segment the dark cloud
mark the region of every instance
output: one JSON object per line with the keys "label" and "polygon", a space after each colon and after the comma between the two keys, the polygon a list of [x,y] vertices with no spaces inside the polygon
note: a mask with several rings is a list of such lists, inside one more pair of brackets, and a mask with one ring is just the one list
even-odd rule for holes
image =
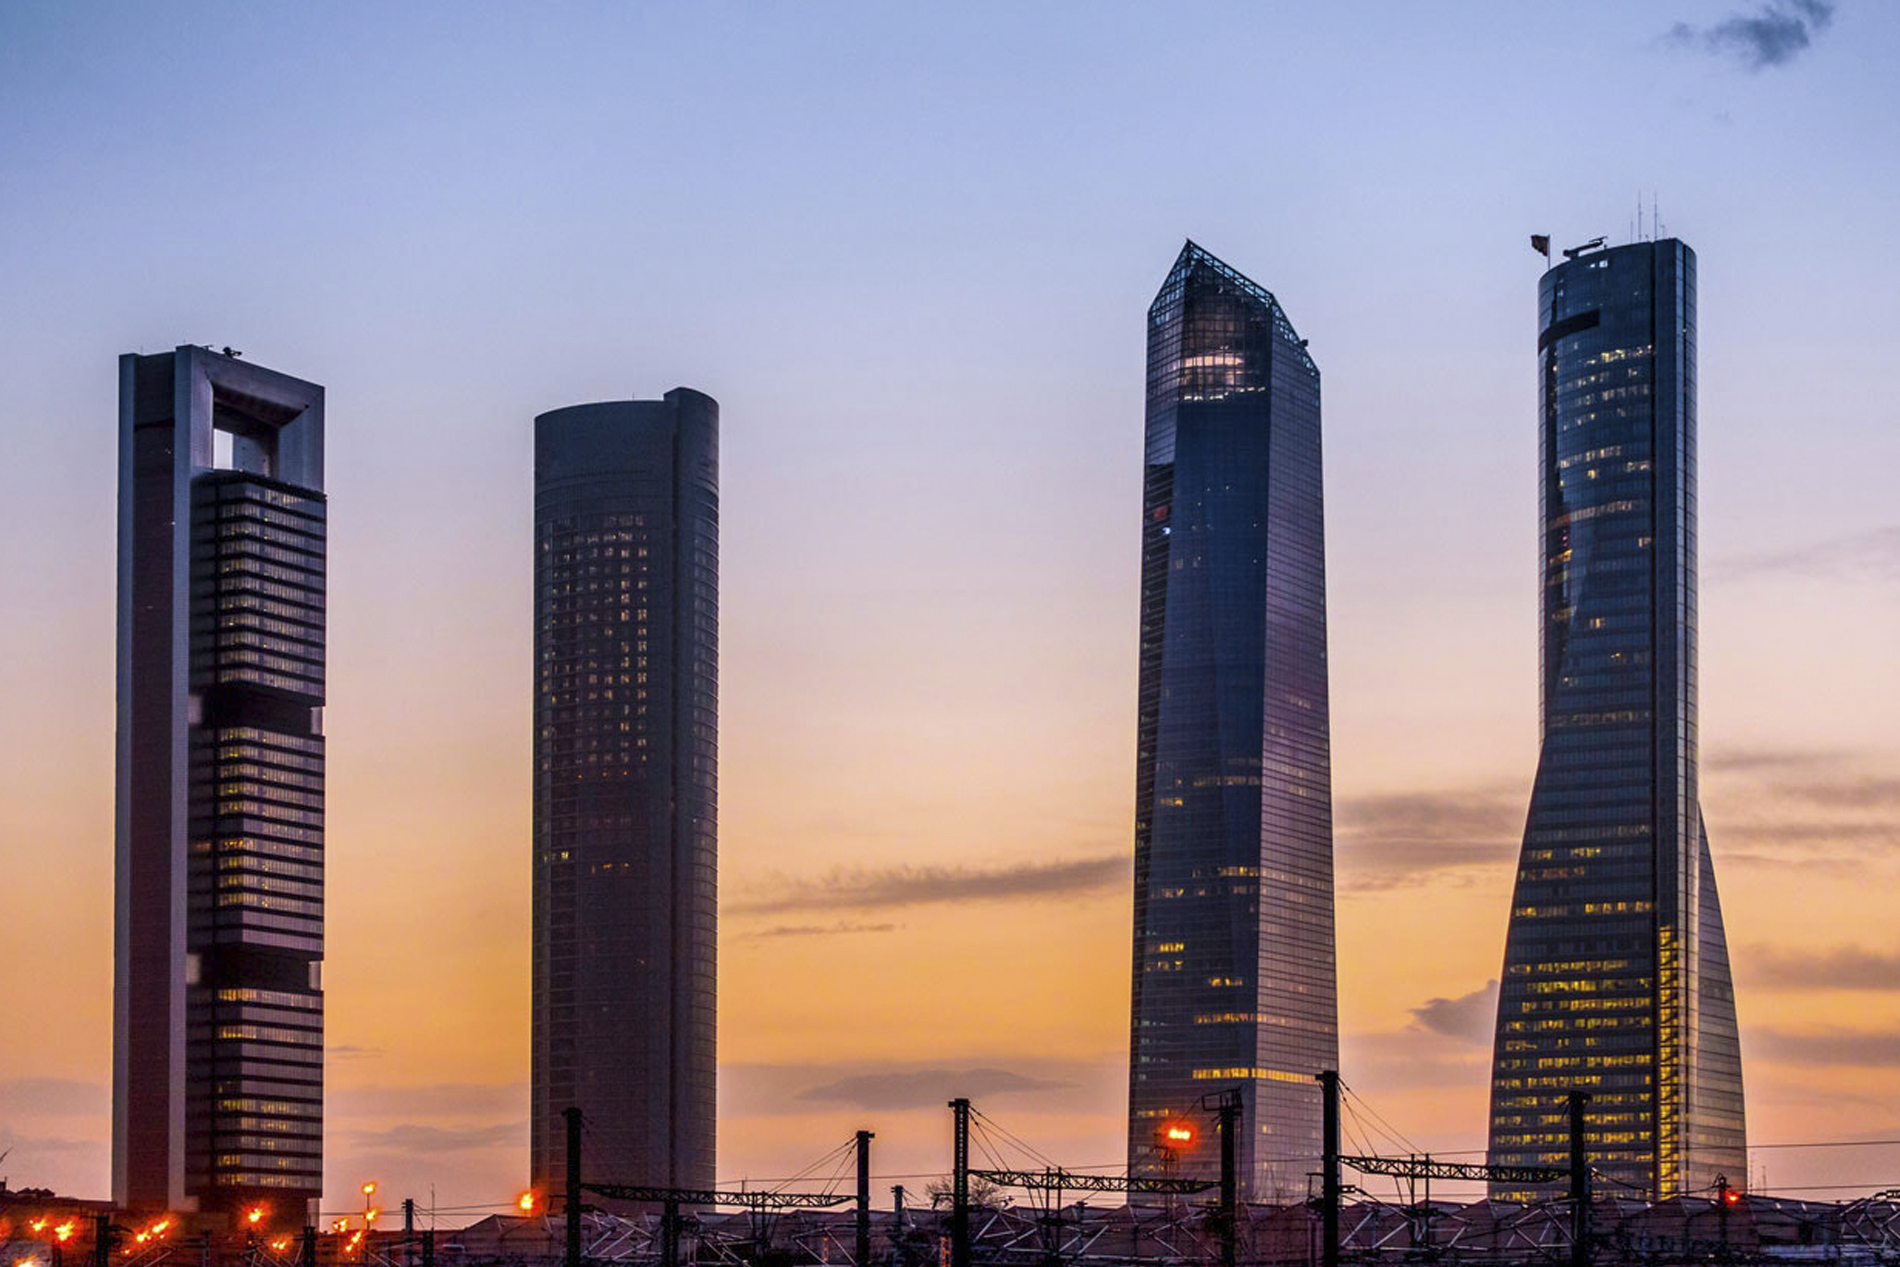
{"label": "dark cloud", "polygon": [[1410,1010],[1415,1022],[1425,1029],[1463,1042],[1488,1044],[1493,1040],[1497,1011],[1498,981],[1492,980],[1476,990],[1455,998],[1434,998]]}
{"label": "dark cloud", "polygon": [[1068,897],[1119,888],[1129,883],[1131,856],[1119,852],[1087,858],[1017,864],[989,868],[924,864],[889,867],[837,867],[816,880],[783,880],[756,896],[728,905],[727,912],[737,914],[773,914],[843,910],[874,910],[928,904],[1011,899]]}
{"label": "dark cloud", "polygon": [[991,1099],[1015,1093],[1055,1091],[1073,1086],[1071,1082],[1030,1076],[1003,1069],[986,1067],[967,1069],[920,1069],[852,1075],[798,1092],[800,1100],[840,1103],[866,1110],[897,1110],[943,1106],[950,1098]]}
{"label": "dark cloud", "polygon": [[1900,1063],[1900,1032],[1832,1031],[1804,1034],[1769,1029],[1748,1031],[1748,1057],[1786,1065],[1890,1068]]}
{"label": "dark cloud", "polygon": [[1802,576],[1825,577],[1872,575],[1887,578],[1900,578],[1900,524],[1822,541],[1802,547],[1717,562],[1708,572],[1715,577],[1730,579],[1763,576]]}
{"label": "dark cloud", "polygon": [[737,935],[739,940],[758,940],[791,937],[821,936],[866,933],[884,933],[896,930],[900,926],[891,922],[874,923],[842,920],[829,924],[816,924],[778,925]]}
{"label": "dark cloud", "polygon": [[1829,0],[1772,0],[1752,13],[1738,13],[1713,26],[1702,29],[1678,22],[1667,37],[1678,45],[1701,48],[1713,53],[1738,57],[1753,71],[1786,64],[1810,47],[1813,37],[1830,25],[1835,5]]}
{"label": "dark cloud", "polygon": [[325,1049],[326,1057],[340,1059],[360,1059],[383,1056],[384,1052],[381,1048],[350,1045],[332,1045]]}
{"label": "dark cloud", "polygon": [[361,1152],[383,1149],[433,1156],[444,1153],[504,1146],[526,1146],[528,1137],[528,1121],[521,1120],[462,1127],[441,1127],[412,1123],[407,1123],[371,1130],[345,1130],[338,1133],[347,1137],[351,1150]]}
{"label": "dark cloud", "polygon": [[1497,786],[1344,798],[1335,806],[1335,835],[1341,867],[1342,889],[1386,889],[1422,883],[1438,875],[1463,869],[1490,869],[1510,866],[1518,847],[1525,815],[1525,799],[1522,790]]}
{"label": "dark cloud", "polygon": [[1747,978],[1752,986],[1789,989],[1900,990],[1900,954],[1878,952],[1856,947],[1841,947],[1820,951],[1793,950],[1758,944],[1737,957],[1747,968]]}

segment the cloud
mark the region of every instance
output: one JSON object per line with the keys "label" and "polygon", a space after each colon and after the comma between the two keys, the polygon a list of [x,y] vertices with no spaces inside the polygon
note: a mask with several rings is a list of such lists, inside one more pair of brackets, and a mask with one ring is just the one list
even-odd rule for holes
{"label": "cloud", "polygon": [[326,1057],[338,1059],[359,1059],[379,1057],[385,1054],[383,1048],[349,1045],[332,1045],[325,1049]]}
{"label": "cloud", "polygon": [[1858,947],[1840,947],[1817,951],[1778,948],[1770,945],[1754,945],[1741,957],[1748,968],[1747,976],[1752,985],[1760,987],[1809,990],[1818,989],[1853,990],[1900,990],[1900,954],[1873,951]]}
{"label": "cloud", "polygon": [[505,1083],[440,1083],[409,1086],[329,1087],[326,1095],[329,1115],[334,1119],[354,1116],[379,1120],[395,1117],[469,1117],[488,1118],[518,1115],[528,1105],[528,1087],[525,1080]]}
{"label": "cloud", "polygon": [[1020,1053],[953,1054],[930,1060],[877,1060],[774,1064],[722,1063],[718,1074],[721,1119],[835,1115],[839,1110],[939,1112],[954,1097],[1010,1099],[1013,1113],[1095,1113],[1125,1092],[1128,1074],[1125,1050],[1088,1058],[1062,1058]]}
{"label": "cloud", "polygon": [[1494,1037],[1499,983],[1494,978],[1478,989],[1456,998],[1434,997],[1421,1006],[1410,1009],[1415,1022],[1425,1029],[1463,1042],[1489,1044]]}
{"label": "cloud", "polygon": [[28,1077],[0,1080],[0,1117],[13,1118],[31,1115],[36,1117],[102,1114],[110,1108],[110,1089],[106,1084],[74,1079]]}
{"label": "cloud", "polygon": [[1870,575],[1886,578],[1900,578],[1900,525],[1892,525],[1830,539],[1790,550],[1777,551],[1718,562],[1710,570],[1711,574],[1726,579],[1788,575],[1819,577]]}
{"label": "cloud", "polygon": [[764,914],[883,909],[929,904],[1077,896],[1124,886],[1129,882],[1130,857],[1119,852],[1088,858],[1032,862],[988,868],[926,864],[889,867],[835,867],[816,880],[781,879],[752,898],[739,900],[725,908],[731,914]]}
{"label": "cloud", "polygon": [[968,1069],[932,1068],[852,1075],[798,1092],[799,1100],[839,1103],[865,1110],[894,1110],[940,1107],[952,1098],[991,1099],[1014,1093],[1045,1092],[1073,1087],[1073,1082],[1024,1075],[1000,1068],[985,1067]]}
{"label": "cloud", "polygon": [[1713,26],[1702,29],[1678,22],[1669,32],[1668,39],[1676,45],[1701,48],[1713,54],[1738,56],[1752,71],[1787,64],[1809,47],[1814,37],[1830,25],[1835,7],[1831,0],[1772,0],[1751,14],[1736,14]]}
{"label": "cloud", "polygon": [[1335,807],[1336,836],[1344,889],[1379,890],[1423,883],[1437,875],[1464,869],[1491,869],[1510,866],[1519,845],[1526,807],[1522,792],[1514,787],[1482,787],[1344,798]]}
{"label": "cloud", "polygon": [[1769,773],[1812,770],[1816,765],[1839,760],[1841,756],[1839,752],[1808,749],[1751,749],[1729,750],[1710,748],[1704,755],[1704,766],[1713,770],[1747,773]]}
{"label": "cloud", "polygon": [[1800,1066],[1831,1066],[1887,1068],[1900,1064],[1900,1032],[1878,1032],[1833,1030],[1814,1033],[1796,1033],[1768,1029],[1748,1031],[1749,1058]]}
{"label": "cloud", "polygon": [[840,920],[830,924],[816,924],[778,925],[737,935],[739,940],[759,940],[790,937],[822,936],[861,933],[883,933],[895,931],[900,925],[890,922],[875,923],[845,920]]}
{"label": "cloud", "polygon": [[431,1156],[443,1153],[503,1146],[525,1145],[530,1124],[525,1120],[491,1123],[468,1127],[441,1127],[412,1123],[405,1123],[373,1130],[357,1129],[340,1132],[348,1137],[351,1148],[359,1152],[375,1149],[387,1149]]}

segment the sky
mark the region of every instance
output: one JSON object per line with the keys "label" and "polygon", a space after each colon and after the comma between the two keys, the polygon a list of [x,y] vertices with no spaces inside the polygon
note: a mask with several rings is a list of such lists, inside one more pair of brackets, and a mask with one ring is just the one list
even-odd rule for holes
{"label": "sky", "polygon": [[[951,1094],[1069,1167],[1118,1165],[1125,1112],[1144,311],[1187,236],[1276,292],[1323,371],[1343,1075],[1364,1110],[1348,1131],[1440,1154],[1482,1147],[1494,985],[1537,740],[1536,234],[1625,242],[1659,218],[1699,252],[1703,785],[1739,996],[1752,1143],[1900,1140],[1900,714],[1900,522],[1890,487],[1900,452],[1899,345],[1900,8],[1867,0],[1345,3],[119,5],[19,0],[0,7],[0,1137],[10,1180],[93,1197],[109,1190],[117,355],[206,342],[326,386],[330,559],[326,1187],[341,1208],[366,1178],[455,1220],[510,1199],[526,1179],[531,419],[551,407],[698,387],[722,405],[720,1180],[789,1177],[866,1127],[881,1187],[947,1170]],[[1757,1149],[1752,1183],[1829,1194],[1900,1185],[1900,1146]]]}

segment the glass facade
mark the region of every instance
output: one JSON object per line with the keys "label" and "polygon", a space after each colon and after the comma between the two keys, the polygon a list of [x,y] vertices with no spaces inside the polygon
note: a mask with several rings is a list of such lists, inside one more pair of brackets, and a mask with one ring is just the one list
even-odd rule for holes
{"label": "glass facade", "polygon": [[603,1181],[710,1189],[714,1181],[715,1129],[718,534],[717,404],[700,393],[678,388],[660,401],[615,402],[558,409],[536,419],[531,1171],[537,1189],[558,1192],[565,1170],[564,1108],[580,1107]]}
{"label": "glass facade", "polygon": [[115,992],[114,1197],[133,1207],[232,1212],[263,1202],[280,1217],[307,1218],[322,1187],[324,740],[327,506],[322,489],[322,389],[197,347],[122,361],[119,869],[118,971]]}
{"label": "glass facade", "polygon": [[1722,1174],[1739,1187],[1747,1179],[1740,1054],[1725,937],[1698,793],[1696,668],[1695,255],[1680,241],[1666,239],[1585,253],[1545,272],[1540,289],[1541,501],[1543,560],[1541,615],[1542,738],[1512,905],[1501,984],[1491,1097],[1491,1159],[1500,1164],[1564,1164],[1568,1156],[1567,1092],[1589,1093],[1588,1146],[1593,1166],[1615,1182],[1661,1197],[1706,1190]]}
{"label": "glass facade", "polygon": [[1238,1089],[1243,1107],[1237,1144],[1242,1197],[1260,1201],[1302,1199],[1320,1158],[1321,1100],[1315,1074],[1337,1067],[1337,1042],[1319,373],[1274,297],[1190,241],[1149,310],[1139,685],[1134,944],[1128,1161],[1132,1174],[1218,1178],[1219,1144],[1202,1100]]}

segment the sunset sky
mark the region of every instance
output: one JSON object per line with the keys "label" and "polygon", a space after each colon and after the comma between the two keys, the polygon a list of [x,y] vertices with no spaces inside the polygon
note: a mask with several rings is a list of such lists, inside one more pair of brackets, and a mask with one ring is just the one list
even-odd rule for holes
{"label": "sunset sky", "polygon": [[[15,0],[0,7],[0,1142],[11,1183],[107,1195],[111,1058],[116,356],[207,342],[326,386],[330,509],[327,1191],[347,1207],[362,1180],[455,1210],[510,1200],[527,1171],[531,418],[554,406],[697,387],[722,405],[721,1181],[786,1177],[868,1127],[882,1187],[946,1170],[953,1093],[1068,1166],[1118,1166],[1125,1112],[1144,310],[1189,235],[1277,294],[1323,372],[1344,1080],[1411,1146],[1437,1153],[1482,1147],[1494,983],[1537,740],[1535,256],[1526,235],[1629,240],[1638,202],[1699,252],[1703,790],[1739,990],[1751,1143],[1900,1139],[1900,471],[1899,6],[1867,0],[1390,3],[118,4]],[[1756,1151],[1756,1184],[1900,1186],[1900,1146]]]}

